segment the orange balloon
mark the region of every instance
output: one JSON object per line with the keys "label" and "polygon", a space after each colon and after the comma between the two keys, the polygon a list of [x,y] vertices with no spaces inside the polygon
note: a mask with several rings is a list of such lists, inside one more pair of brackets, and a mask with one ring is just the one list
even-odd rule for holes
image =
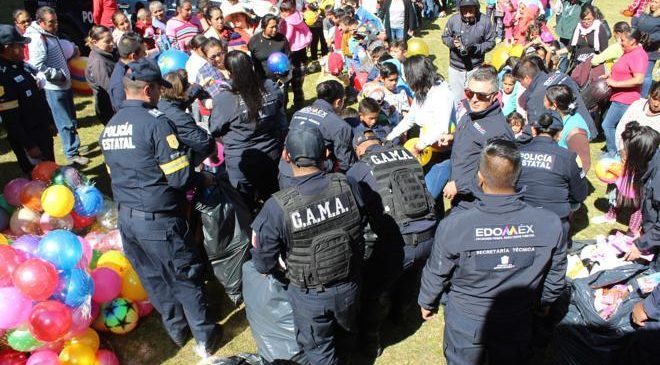
{"label": "orange balloon", "polygon": [[596,176],[603,182],[609,184],[615,183],[618,177],[622,175],[623,171],[623,165],[620,161],[613,159],[607,158],[603,158],[596,163],[595,170]]}
{"label": "orange balloon", "polygon": [[51,178],[54,173],[59,167],[55,162],[51,161],[42,161],[35,166],[32,171],[31,175],[33,180],[37,180],[45,182],[50,182]]}
{"label": "orange balloon", "polygon": [[71,344],[63,348],[59,356],[59,360],[61,365],[94,365],[96,362],[96,354],[94,350],[88,346],[78,343],[76,344]]}
{"label": "orange balloon", "polygon": [[96,331],[91,328],[87,328],[85,332],[81,335],[72,338],[65,343],[65,347],[74,344],[81,344],[89,347],[96,351],[100,348],[100,338]]}
{"label": "orange balloon", "polygon": [[34,180],[27,183],[23,188],[20,193],[19,198],[22,205],[34,211],[38,212],[42,212],[41,196],[46,188],[46,183],[38,180]]}
{"label": "orange balloon", "polygon": [[120,294],[121,297],[129,299],[138,302],[146,300],[148,296],[135,270],[132,267],[126,270],[122,278],[122,286]]}

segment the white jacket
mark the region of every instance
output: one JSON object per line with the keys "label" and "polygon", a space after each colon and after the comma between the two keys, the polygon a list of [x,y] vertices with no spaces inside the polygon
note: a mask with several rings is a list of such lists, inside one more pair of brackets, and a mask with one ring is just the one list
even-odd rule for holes
{"label": "white jacket", "polygon": [[67,90],[71,88],[71,75],[66,61],[71,57],[76,46],[70,41],[58,38],[57,36],[43,30],[35,20],[27,29],[24,36],[30,38],[32,42],[28,43],[29,57],[28,63],[35,67],[39,73],[36,77],[45,79],[44,89],[53,90]]}

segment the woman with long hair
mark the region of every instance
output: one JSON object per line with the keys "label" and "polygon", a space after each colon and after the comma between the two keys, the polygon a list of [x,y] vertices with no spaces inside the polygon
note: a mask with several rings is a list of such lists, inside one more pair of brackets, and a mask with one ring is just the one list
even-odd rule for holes
{"label": "woman with long hair", "polygon": [[210,120],[210,131],[215,138],[221,137],[224,145],[225,162],[230,182],[243,196],[247,205],[252,209],[257,208],[257,201],[266,201],[278,188],[278,164],[282,149],[281,136],[286,127],[286,117],[284,113],[283,96],[281,91],[272,80],[261,80],[255,71],[250,56],[240,51],[231,51],[225,56],[224,64],[230,80],[230,89],[221,92],[213,98],[213,109]]}
{"label": "woman with long hair", "polygon": [[275,52],[280,52],[288,56],[290,55],[290,50],[288,40],[283,34],[278,31],[279,21],[278,17],[271,14],[266,14],[261,21],[261,31],[250,39],[248,46],[251,56],[253,60],[255,69],[260,77],[274,79],[275,75],[268,69],[267,64],[268,57]]}
{"label": "woman with long hair", "polygon": [[95,106],[96,114],[100,121],[105,125],[112,117],[114,113],[109,93],[110,79],[118,58],[113,42],[112,34],[110,29],[101,25],[96,25],[91,28],[86,39],[86,43],[90,50],[88,61],[85,70],[85,78],[92,88],[95,100]]}

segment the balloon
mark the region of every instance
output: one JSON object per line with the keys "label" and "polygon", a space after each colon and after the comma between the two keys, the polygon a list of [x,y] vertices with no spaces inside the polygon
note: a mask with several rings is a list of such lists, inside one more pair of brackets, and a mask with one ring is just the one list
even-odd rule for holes
{"label": "balloon", "polygon": [[46,183],[50,182],[52,177],[55,172],[59,167],[55,162],[51,161],[42,161],[37,164],[33,169],[31,175],[33,180],[38,180]]}
{"label": "balloon", "polygon": [[111,351],[104,349],[102,349],[97,351],[96,355],[97,363],[99,365],[118,365],[120,364],[118,359],[116,355]]}
{"label": "balloon", "polygon": [[40,214],[26,207],[24,207],[19,209],[14,212],[10,219],[10,230],[17,236],[30,233],[33,234],[37,234],[41,233],[39,225],[40,218]]}
{"label": "balloon", "polygon": [[26,184],[21,191],[19,197],[22,205],[31,209],[38,212],[42,212],[41,201],[41,196],[43,192],[46,188],[46,183],[36,180],[35,181],[31,181]]}
{"label": "balloon", "polygon": [[10,243],[8,239],[4,235],[0,233],[0,245],[9,245]]}
{"label": "balloon", "polygon": [[65,347],[74,344],[82,344],[91,348],[96,352],[99,348],[100,344],[100,340],[99,336],[96,331],[88,327],[82,335],[74,337],[69,340],[65,342]]}
{"label": "balloon", "polygon": [[185,69],[186,63],[190,55],[180,50],[174,49],[170,49],[161,53],[158,57],[158,65],[163,76],[167,74],[181,69]]}
{"label": "balloon", "polygon": [[106,230],[116,229],[117,227],[118,212],[116,203],[109,199],[104,199],[104,203],[103,206],[97,215],[97,222]]}
{"label": "balloon", "polygon": [[0,208],[4,209],[7,213],[11,215],[14,212],[15,208],[15,207],[9,204],[5,198],[3,194],[0,194]]}
{"label": "balloon", "polygon": [[20,206],[20,193],[25,185],[30,181],[24,178],[15,178],[6,184],[3,190],[3,195],[7,202],[8,203],[13,206]]}
{"label": "balloon", "polygon": [[[432,149],[427,147],[423,150],[417,158],[417,159],[423,167],[425,165],[430,161],[433,152]],[[412,151],[413,147],[419,142],[419,138],[411,138],[405,142],[404,147],[406,149],[409,151]]]}
{"label": "balloon", "polygon": [[122,286],[120,296],[138,302],[146,300],[148,296],[142,284],[138,275],[135,270],[131,267],[126,271],[122,277]]}
{"label": "balloon", "polygon": [[70,189],[63,185],[52,185],[43,192],[41,200],[42,206],[45,212],[54,217],[59,218],[63,217],[70,213],[74,206],[75,199],[73,194]]}
{"label": "balloon", "polygon": [[53,230],[60,229],[69,230],[73,229],[74,224],[73,219],[70,214],[60,218],[52,217],[47,213],[41,214],[40,223],[40,227],[43,233],[47,233]]}
{"label": "balloon", "polygon": [[35,235],[28,234],[21,236],[15,240],[12,244],[12,248],[16,250],[22,251],[25,255],[26,259],[28,258],[32,258],[36,256],[36,252],[38,248],[40,237]]}
{"label": "balloon", "polygon": [[79,262],[76,267],[79,268],[84,269],[88,269],[90,265],[93,255],[92,249],[88,242],[83,238],[82,237],[78,237],[79,240],[81,244],[83,254],[80,261]]}
{"label": "balloon", "polygon": [[509,54],[510,56],[517,57],[522,57],[523,53],[524,53],[524,49],[523,45],[517,44],[510,49]]}
{"label": "balloon", "polygon": [[0,248],[0,287],[12,286],[12,276],[15,270],[25,259],[12,247],[3,244]]}
{"label": "balloon", "polygon": [[55,301],[44,301],[35,305],[29,319],[29,325],[30,331],[37,340],[49,342],[55,341],[65,336],[71,327],[72,319],[70,308],[59,302]]}
{"label": "balloon", "polygon": [[97,247],[101,241],[101,240],[105,235],[105,233],[103,233],[95,231],[92,231],[85,235],[85,240],[89,243],[93,250],[99,248]]}
{"label": "balloon", "polygon": [[215,159],[217,162],[212,161],[211,158],[207,158],[204,160],[204,164],[211,167],[218,167],[223,164],[224,160],[224,146],[221,142],[217,141],[216,142],[216,159]]}
{"label": "balloon", "polygon": [[58,354],[51,350],[42,350],[32,353],[27,362],[26,365],[59,365],[59,361]]}
{"label": "balloon", "polygon": [[632,17],[634,14],[634,12],[628,9],[626,9],[622,11],[622,15],[626,17]]}
{"label": "balloon", "polygon": [[123,275],[131,266],[131,265],[127,258],[119,251],[115,250],[111,250],[104,253],[99,259],[97,263],[97,267],[107,267],[112,269],[116,271],[119,275]]}
{"label": "balloon", "polygon": [[102,238],[100,243],[96,248],[100,250],[106,252],[112,250],[123,251],[123,245],[120,233],[118,229],[115,229],[110,231]]}
{"label": "balloon", "polygon": [[509,57],[509,51],[510,47],[507,47],[504,43],[500,43],[499,45],[494,48],[491,54],[491,63],[498,71],[502,69]]}
{"label": "balloon", "polygon": [[[87,82],[84,74],[86,66],[87,66],[88,58],[83,56],[81,56],[70,59],[67,64],[70,71],[71,77],[72,91],[77,94],[82,95],[92,95],[93,92],[89,83]],[[61,44],[69,45],[68,41]],[[65,53],[69,50],[65,49]]]}
{"label": "balloon", "polygon": [[59,277],[55,266],[50,263],[40,259],[33,258],[27,260],[16,267],[12,275],[14,286],[20,290],[24,295],[33,300],[38,301],[45,300],[51,296],[58,284]]}
{"label": "balloon", "polygon": [[609,158],[603,158],[598,161],[596,165],[595,172],[597,177],[603,182],[608,184],[615,183],[618,177],[622,175],[623,171],[623,164],[619,161],[615,159]]}
{"label": "balloon", "polygon": [[82,216],[78,215],[75,211],[71,211],[71,213],[70,214],[73,220],[73,228],[76,230],[80,230],[88,227],[93,223],[96,218],[95,216],[87,217]]}
{"label": "balloon", "polygon": [[290,61],[288,57],[284,53],[280,52],[272,52],[267,59],[267,66],[268,70],[274,74],[284,74],[288,73],[291,68]]}
{"label": "balloon", "polygon": [[107,267],[100,267],[92,271],[91,276],[94,283],[94,292],[91,299],[98,303],[105,303],[111,301],[119,295],[122,287],[122,279],[116,271]]}
{"label": "balloon", "polygon": [[64,185],[73,191],[82,185],[88,183],[88,179],[83,176],[78,170],[70,166],[65,166],[58,169],[53,175],[51,182],[57,185]]}
{"label": "balloon", "polygon": [[90,298],[94,290],[94,283],[91,277],[84,270],[78,269],[71,269],[70,272],[61,274],[61,280],[64,285],[58,296],[61,301],[68,306],[73,308],[77,308]]}
{"label": "balloon", "polygon": [[0,231],[3,231],[8,228],[10,216],[8,212],[2,208],[0,208]]}
{"label": "balloon", "polygon": [[138,309],[134,302],[124,298],[117,298],[112,301],[104,304],[101,308],[101,312],[103,313],[105,326],[113,333],[118,334],[124,334],[130,332],[137,326],[139,318]]}
{"label": "balloon", "polygon": [[88,346],[80,343],[76,343],[65,346],[59,356],[60,364],[63,365],[94,365],[96,361],[96,354],[94,350]]}
{"label": "balloon", "polygon": [[407,49],[406,53],[408,57],[416,55],[429,56],[429,48],[427,44],[423,39],[419,38],[412,38],[407,41]]}
{"label": "balloon", "polygon": [[100,212],[103,207],[104,201],[102,193],[95,187],[91,185],[85,185],[75,189],[75,203],[74,208],[76,213],[81,216],[87,217],[96,216],[96,214]]}
{"label": "balloon", "polygon": [[26,352],[33,351],[43,346],[43,342],[38,341],[28,330],[24,329],[22,330],[16,330],[9,333],[7,337],[7,342],[11,348],[17,351]]}
{"label": "balloon", "polygon": [[15,350],[6,349],[4,350],[0,350],[0,364],[5,365],[22,365],[26,364],[27,360],[27,355],[24,353],[13,351]]}
{"label": "balloon", "polygon": [[48,233],[41,239],[37,253],[38,256],[54,264],[60,270],[68,270],[73,268],[80,260],[82,256],[82,246],[76,235],[69,231],[63,230],[55,230]]}
{"label": "balloon", "polygon": [[144,317],[148,315],[152,312],[154,308],[150,301],[146,301],[137,302],[136,304],[138,308],[138,313],[140,317]]}
{"label": "balloon", "polygon": [[0,289],[0,308],[3,308],[0,312],[0,329],[13,329],[20,325],[28,319],[32,308],[32,301],[21,293],[19,290],[14,287],[4,287]]}
{"label": "balloon", "polygon": [[[94,311],[95,303],[86,302],[78,307],[72,310],[72,323],[69,332],[66,337],[70,338],[81,335],[85,332],[92,322],[94,318]],[[96,305],[97,310],[98,312],[98,305]]]}
{"label": "balloon", "polygon": [[598,79],[592,83],[591,87],[591,91],[592,97],[597,103],[603,103],[608,101],[612,93],[612,89],[607,83],[607,79]]}

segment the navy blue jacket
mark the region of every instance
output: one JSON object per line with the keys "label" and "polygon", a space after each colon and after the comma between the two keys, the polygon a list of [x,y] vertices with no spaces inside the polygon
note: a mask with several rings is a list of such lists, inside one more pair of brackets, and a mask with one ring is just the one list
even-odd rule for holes
{"label": "navy blue jacket", "polygon": [[265,153],[275,160],[279,158],[281,151],[281,144],[279,140],[282,133],[286,128],[286,116],[284,112],[284,98],[282,92],[272,80],[264,80],[264,87],[265,91],[263,104],[259,112],[259,117],[257,121],[249,119],[247,108],[240,95],[228,90],[222,91],[213,98],[213,109],[210,119],[210,132],[215,137],[223,136],[224,152],[227,158],[240,157],[246,149],[256,149]]}
{"label": "navy blue jacket", "polygon": [[113,110],[116,112],[121,108],[122,104],[126,99],[126,96],[123,85],[123,78],[128,68],[123,61],[119,60],[115,65],[115,66],[110,77],[109,86],[109,95]]}
{"label": "navy blue jacket", "polygon": [[215,142],[209,133],[197,125],[192,116],[185,111],[185,109],[188,103],[181,101],[166,99],[161,99],[158,104],[158,110],[164,113],[169,120],[175,125],[180,142],[190,149],[189,157],[193,166],[199,165],[203,160],[214,152],[215,146]]}
{"label": "navy blue jacket", "polygon": [[418,302],[421,307],[428,309],[436,309],[441,295],[447,295],[447,304],[459,309],[468,317],[477,320],[507,320],[511,323],[531,316],[532,307],[540,300],[542,306],[548,306],[558,298],[565,285],[566,254],[563,242],[561,222],[555,214],[542,208],[534,208],[520,200],[520,194],[495,196],[481,193],[477,205],[467,210],[453,213],[441,221],[437,229],[432,252],[423,271]]}
{"label": "navy blue jacket", "polygon": [[575,153],[561,147],[552,139],[546,136],[537,136],[529,144],[519,147],[522,159],[522,168],[518,183],[519,188],[526,187],[523,193],[524,201],[533,206],[545,208],[555,213],[562,219],[567,218],[570,212],[570,202],[582,202],[588,196],[588,185],[583,172],[577,165]]}
{"label": "navy blue jacket", "polygon": [[180,142],[174,124],[161,112],[138,100],[127,100],[103,130],[99,141],[110,175],[114,200],[120,205],[145,212],[175,212],[185,197],[185,189],[198,181],[199,177],[190,165],[185,146]]}
{"label": "navy blue jacket", "polygon": [[494,104],[485,110],[477,113],[471,112],[468,102],[463,100],[464,111],[459,111],[460,116],[451,152],[451,180],[455,181],[458,192],[454,204],[463,200],[471,200],[472,191],[476,182],[476,175],[478,168],[480,155],[484,147],[490,139],[497,138],[514,141],[515,137],[500,109],[499,103]]}
{"label": "navy blue jacket", "polygon": [[[253,239],[252,260],[257,271],[264,274],[268,274],[277,271],[278,265],[278,258],[286,259],[286,252],[290,236],[288,233],[284,212],[275,199],[271,197],[266,202],[252,224],[253,234]],[[324,172],[318,172],[304,176],[291,178],[291,186],[296,186],[302,195],[314,195],[327,188],[330,181]],[[348,177],[348,183],[350,184],[359,209],[363,209],[364,205],[356,183]]]}
{"label": "navy blue jacket", "polygon": [[642,203],[642,207],[643,223],[642,221],[643,235],[637,240],[637,245],[639,249],[655,253],[655,269],[660,270],[660,150],[657,150],[652,160],[649,164],[648,170],[642,180],[644,184],[644,197]]}
{"label": "navy blue jacket", "polygon": [[[453,15],[448,20],[443,33],[442,38],[443,43],[450,49],[450,66],[458,70],[469,71],[483,64],[486,53],[495,48],[495,29],[492,25],[490,18],[478,11],[475,24],[469,24],[462,19],[460,12]],[[461,56],[458,48],[454,47],[453,41],[456,36],[460,36],[463,44],[468,52],[467,56]],[[461,1],[459,0],[458,7]]]}

